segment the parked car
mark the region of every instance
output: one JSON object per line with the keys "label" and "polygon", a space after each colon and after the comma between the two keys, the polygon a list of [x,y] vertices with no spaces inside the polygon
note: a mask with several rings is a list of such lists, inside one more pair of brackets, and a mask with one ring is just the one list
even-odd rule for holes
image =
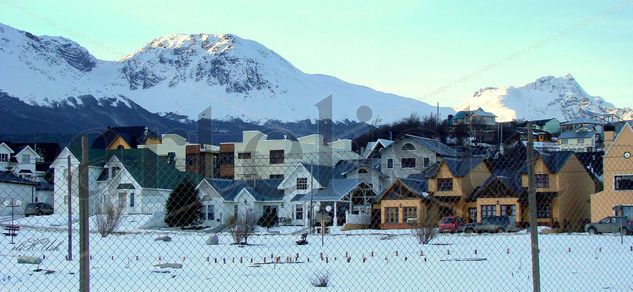
{"label": "parked car", "polygon": [[457,232],[461,226],[465,224],[462,218],[457,216],[448,216],[442,218],[439,223],[439,231],[442,232],[450,232],[452,233]]}
{"label": "parked car", "polygon": [[587,224],[585,227],[585,231],[591,234],[604,233],[616,233],[633,234],[633,221],[627,217],[617,216],[611,216],[604,218],[598,222],[594,223]]}
{"label": "parked car", "polygon": [[481,223],[476,222],[463,225],[462,227],[457,230],[462,231],[466,233],[473,233],[475,232],[480,233],[485,232],[489,232],[493,233],[500,232],[512,231],[514,228],[510,219],[508,216],[491,216],[482,219]]}
{"label": "parked car", "polygon": [[26,217],[33,215],[39,216],[44,215],[52,215],[54,211],[52,206],[49,204],[41,202],[36,202],[38,203],[29,203],[25,205],[25,210],[24,212]]}

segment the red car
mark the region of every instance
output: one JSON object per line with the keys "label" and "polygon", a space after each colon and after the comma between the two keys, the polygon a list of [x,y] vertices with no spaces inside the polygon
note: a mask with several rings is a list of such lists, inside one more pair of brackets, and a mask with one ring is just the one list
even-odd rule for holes
{"label": "red car", "polygon": [[464,222],[462,218],[457,216],[448,216],[443,218],[442,218],[439,223],[439,231],[442,232],[449,232],[453,233],[458,231],[458,228],[462,226]]}

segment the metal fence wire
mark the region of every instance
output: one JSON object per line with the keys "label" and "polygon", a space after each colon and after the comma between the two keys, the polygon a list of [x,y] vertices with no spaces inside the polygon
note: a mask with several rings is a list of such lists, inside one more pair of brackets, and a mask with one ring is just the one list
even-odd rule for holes
{"label": "metal fence wire", "polygon": [[171,291],[175,290],[298,291],[325,287],[336,290],[481,291],[533,291],[529,199],[530,181],[534,184],[540,287],[543,291],[633,291],[633,161],[630,157],[631,145],[614,145],[602,152],[534,151],[530,162],[527,148],[521,143],[494,155],[476,155],[455,151],[429,152],[414,143],[396,142],[370,159],[351,152],[284,153],[280,152],[242,152],[204,162],[160,157],[149,149],[87,150],[85,178],[80,174],[81,155],[68,150],[54,162],[48,174],[33,179],[10,169],[0,173],[1,221],[0,291],[55,291],[80,289],[80,177],[85,179],[88,199],[86,207],[89,236],[87,254],[89,285],[93,291]]}

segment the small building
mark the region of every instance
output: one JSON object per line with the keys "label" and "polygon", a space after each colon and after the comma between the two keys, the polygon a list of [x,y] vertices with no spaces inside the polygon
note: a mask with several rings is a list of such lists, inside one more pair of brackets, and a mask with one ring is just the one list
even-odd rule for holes
{"label": "small building", "polygon": [[616,129],[611,125],[605,126],[605,152],[603,158],[603,190],[591,195],[591,220],[595,222],[605,217],[615,215],[623,215],[633,219],[633,157],[631,157],[633,152],[633,129],[629,123],[624,123],[620,130],[616,136]]}
{"label": "small building", "polygon": [[559,149],[562,151],[585,152],[589,151],[590,152],[596,150],[597,146],[596,140],[599,135],[595,133],[597,132],[586,130],[582,130],[578,131],[569,131],[561,133],[558,139]]}
{"label": "small building", "polygon": [[36,183],[32,181],[22,178],[9,171],[0,171],[0,216],[7,216],[12,214],[12,207],[7,207],[4,203],[8,201],[11,202],[19,202],[20,206],[13,208],[14,215],[24,215],[24,206],[26,203],[35,202],[36,194]]}
{"label": "small building", "polygon": [[561,131],[561,123],[558,119],[554,118],[550,118],[548,119],[544,119],[529,121],[524,122],[518,125],[518,127],[527,129],[528,123],[532,123],[533,130],[542,131],[546,132],[552,135],[558,135]]}
{"label": "small building", "polygon": [[440,216],[437,212],[433,212],[433,200],[431,196],[427,191],[427,181],[404,178],[396,178],[374,202],[372,215],[373,225],[382,229],[396,229],[411,228],[425,222],[431,222],[436,223]]}

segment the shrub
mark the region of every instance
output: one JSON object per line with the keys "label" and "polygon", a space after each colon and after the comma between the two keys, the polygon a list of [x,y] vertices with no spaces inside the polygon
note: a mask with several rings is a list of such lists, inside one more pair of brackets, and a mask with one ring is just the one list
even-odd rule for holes
{"label": "shrub", "polygon": [[311,280],[311,285],[315,287],[327,287],[329,282],[329,273],[325,272],[321,272],[319,273],[315,273]]}
{"label": "shrub", "polygon": [[106,237],[115,231],[119,226],[121,222],[122,216],[125,209],[125,202],[120,202],[114,203],[109,199],[107,199],[106,202],[102,203],[97,207],[96,211],[95,222],[97,229],[99,233],[102,237]]}
{"label": "shrub", "polygon": [[245,210],[238,215],[234,223],[229,225],[228,228],[229,232],[233,238],[234,244],[241,244],[245,245],[248,244],[248,238],[254,233],[255,227],[255,216],[253,212],[249,210]]}

